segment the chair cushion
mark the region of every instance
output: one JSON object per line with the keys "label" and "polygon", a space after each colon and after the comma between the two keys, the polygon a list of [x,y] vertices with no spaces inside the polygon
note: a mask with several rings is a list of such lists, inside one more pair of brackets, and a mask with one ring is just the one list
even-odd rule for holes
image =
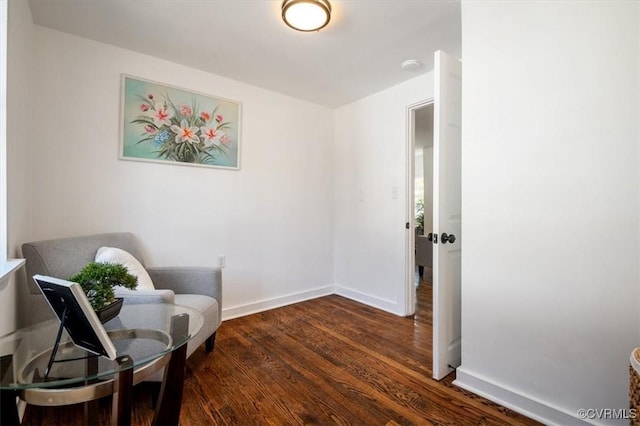
{"label": "chair cushion", "polygon": [[187,356],[189,356],[210,336],[216,331],[220,324],[218,311],[219,309],[218,301],[212,297],[194,294],[175,294],[175,304],[189,307],[196,310],[202,314],[204,318],[204,323],[202,328],[188,344]]}
{"label": "chair cushion", "polygon": [[186,306],[196,310],[203,314],[208,310],[212,308],[217,303],[215,299],[211,297],[202,295],[194,294],[175,294],[175,304],[180,305]]}
{"label": "chair cushion", "polygon": [[132,255],[126,251],[115,247],[100,247],[97,252],[95,258],[95,262],[110,263],[118,263],[124,265],[128,270],[130,274],[136,276],[138,279],[138,289],[154,290],[155,288],[149,275],[140,262]]}

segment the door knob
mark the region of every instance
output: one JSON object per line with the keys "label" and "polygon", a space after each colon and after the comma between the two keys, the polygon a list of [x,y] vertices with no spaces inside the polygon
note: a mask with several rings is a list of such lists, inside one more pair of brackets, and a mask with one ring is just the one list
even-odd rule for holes
{"label": "door knob", "polygon": [[441,241],[444,243],[446,243],[448,242],[452,244],[455,242],[456,238],[454,234],[451,234],[443,233],[441,237]]}
{"label": "door knob", "polygon": [[433,233],[429,233],[427,236],[428,241],[433,241]]}

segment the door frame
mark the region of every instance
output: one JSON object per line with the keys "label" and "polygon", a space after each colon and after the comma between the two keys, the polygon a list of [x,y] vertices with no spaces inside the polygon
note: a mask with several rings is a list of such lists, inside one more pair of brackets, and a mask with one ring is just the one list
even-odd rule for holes
{"label": "door frame", "polygon": [[421,101],[408,105],[405,110],[406,118],[406,154],[406,168],[407,172],[406,181],[406,221],[410,226],[406,234],[405,257],[406,261],[405,270],[405,286],[404,290],[405,296],[405,315],[410,316],[415,314],[416,293],[414,284],[415,270],[415,165],[415,110],[434,104],[434,97],[432,96]]}

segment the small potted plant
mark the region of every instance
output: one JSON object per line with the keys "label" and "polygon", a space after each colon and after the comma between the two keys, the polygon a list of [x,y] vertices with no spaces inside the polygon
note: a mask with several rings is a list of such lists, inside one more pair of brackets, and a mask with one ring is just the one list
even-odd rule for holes
{"label": "small potted plant", "polygon": [[422,202],[417,202],[416,205],[416,218],[415,216],[416,223],[417,235],[423,235],[424,231],[424,203]]}
{"label": "small potted plant", "polygon": [[118,315],[124,299],[115,297],[114,287],[119,286],[130,289],[136,289],[138,282],[137,277],[129,273],[127,268],[124,265],[116,263],[104,263],[92,262],[87,265],[77,274],[69,278],[69,281],[79,283],[85,293],[91,305],[96,312],[99,318],[103,323]]}

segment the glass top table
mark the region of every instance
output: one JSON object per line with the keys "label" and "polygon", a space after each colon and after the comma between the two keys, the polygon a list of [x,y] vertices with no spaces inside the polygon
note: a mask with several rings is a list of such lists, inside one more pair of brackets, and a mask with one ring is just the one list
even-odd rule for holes
{"label": "glass top table", "polygon": [[[204,320],[200,313],[188,307],[170,304],[130,304],[123,306],[118,316],[105,323],[104,327],[117,350],[116,361],[100,357],[74,345],[65,330],[55,356],[55,361],[48,367],[60,322],[56,319],[45,321],[0,337],[0,390],[2,394],[2,416],[6,414],[5,400],[8,392],[33,405],[63,405],[91,401],[107,395],[114,395],[114,405],[124,406],[124,413],[115,413],[111,421],[115,424],[125,424],[130,422],[130,402],[120,400],[132,385],[143,381],[166,366],[163,387],[167,386],[167,377],[178,381],[171,386],[173,402],[175,406],[175,386],[182,388],[187,343],[202,328]],[[163,398],[161,394],[155,416],[162,415]],[[7,419],[1,423],[14,423]],[[44,373],[48,370],[47,379]]]}

